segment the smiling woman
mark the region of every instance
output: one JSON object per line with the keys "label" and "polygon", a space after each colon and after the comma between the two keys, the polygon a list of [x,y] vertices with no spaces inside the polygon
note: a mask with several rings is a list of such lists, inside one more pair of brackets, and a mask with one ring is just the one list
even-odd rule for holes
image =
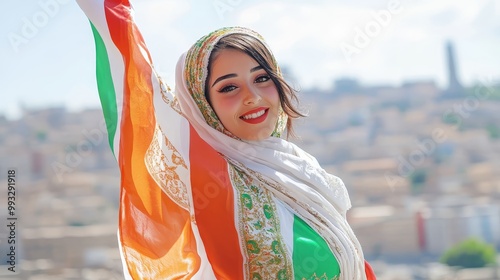
{"label": "smiling woman", "polygon": [[223,126],[231,134],[243,140],[262,140],[271,136],[278,122],[278,117],[280,113],[280,109],[279,96],[276,87],[265,70],[250,56],[240,51],[229,48],[221,51],[217,57],[213,60],[209,69],[211,73],[210,78],[206,80],[210,86],[208,92],[209,102]]}
{"label": "smiling woman", "polygon": [[[351,205],[345,186],[339,178],[326,172],[313,157],[280,136],[300,114],[292,104],[295,94],[283,79],[273,55],[259,34],[247,28],[229,27],[219,29],[201,38],[179,59],[176,69],[176,89],[172,92],[155,72],[148,51],[131,15],[132,9],[127,1],[99,0],[79,0],[80,5],[90,19],[96,46],[98,87],[107,124],[111,147],[118,161],[122,176],[119,221],[119,236],[125,276],[131,279],[375,279],[364,259],[360,244],[346,220],[346,212]],[[230,41],[239,42],[239,47],[231,45]]]}

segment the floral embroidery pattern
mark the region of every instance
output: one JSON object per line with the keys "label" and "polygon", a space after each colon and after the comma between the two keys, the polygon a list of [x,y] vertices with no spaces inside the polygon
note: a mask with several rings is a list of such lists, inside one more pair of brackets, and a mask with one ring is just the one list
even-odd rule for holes
{"label": "floral embroidery pattern", "polygon": [[[162,78],[154,72],[158,80],[159,86],[160,91],[162,99],[166,104],[170,105],[172,109],[181,115],[183,115],[177,97],[173,95],[170,87],[163,82]],[[174,96],[172,101],[169,97],[169,96]]]}
{"label": "floral embroidery pattern", "polygon": [[293,272],[291,259],[284,247],[280,231],[278,218],[276,216],[276,207],[269,192],[259,186],[259,182],[230,165],[229,171],[232,183],[239,198],[237,211],[239,231],[241,235],[243,244],[243,248],[246,248],[247,270],[248,279],[293,279]]}
{"label": "floral embroidery pattern", "polygon": [[[153,139],[146,153],[145,158],[146,165],[155,182],[159,185],[166,195],[181,207],[187,210],[189,209],[188,195],[186,186],[179,176],[179,169],[184,169],[187,173],[187,166],[181,155],[168,139],[163,134],[159,127],[157,125]],[[164,146],[166,149],[161,148],[162,137],[164,141]]]}

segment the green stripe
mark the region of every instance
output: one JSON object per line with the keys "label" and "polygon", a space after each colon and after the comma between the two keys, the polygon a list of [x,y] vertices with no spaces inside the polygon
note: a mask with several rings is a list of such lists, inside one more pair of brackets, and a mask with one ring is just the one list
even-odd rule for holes
{"label": "green stripe", "polygon": [[322,237],[299,217],[294,216],[293,233],[293,263],[295,279],[336,279],[340,274],[340,267],[335,257]]}
{"label": "green stripe", "polygon": [[113,140],[116,132],[118,115],[117,114],[116,95],[111,73],[109,58],[104,42],[94,25],[90,22],[94,38],[96,49],[96,74],[98,90],[108,133],[108,139],[111,149],[115,154],[114,147],[114,142]]}

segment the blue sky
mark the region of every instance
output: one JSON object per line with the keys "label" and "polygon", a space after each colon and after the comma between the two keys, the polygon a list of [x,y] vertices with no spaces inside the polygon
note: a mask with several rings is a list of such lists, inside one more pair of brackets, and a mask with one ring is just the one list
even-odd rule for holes
{"label": "blue sky", "polygon": [[[265,37],[281,65],[288,67],[297,78],[302,88],[329,88],[335,78],[354,77],[366,85],[388,84],[398,86],[404,81],[433,80],[441,87],[446,87],[445,41],[454,41],[459,77],[466,86],[479,81],[500,81],[500,2],[492,0],[436,0],[365,0],[352,3],[340,0],[202,0],[132,0],[136,13],[136,21],[143,33],[157,69],[166,81],[173,82],[175,63],[182,52],[203,35],[222,26],[243,25],[254,29]],[[72,110],[99,106],[94,75],[94,46],[88,21],[75,2],[71,0],[24,0],[2,2],[0,32],[2,101],[0,105],[0,114],[13,118],[19,117],[21,107],[38,108],[49,106],[66,106]]]}

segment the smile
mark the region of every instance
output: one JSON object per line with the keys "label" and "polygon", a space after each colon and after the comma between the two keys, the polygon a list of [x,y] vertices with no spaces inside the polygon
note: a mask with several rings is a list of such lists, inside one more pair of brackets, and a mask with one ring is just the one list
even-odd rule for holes
{"label": "smile", "polygon": [[269,109],[267,108],[259,108],[259,109],[249,112],[239,118],[243,120],[244,121],[252,124],[256,124],[261,122],[265,120],[268,114],[267,114]]}

